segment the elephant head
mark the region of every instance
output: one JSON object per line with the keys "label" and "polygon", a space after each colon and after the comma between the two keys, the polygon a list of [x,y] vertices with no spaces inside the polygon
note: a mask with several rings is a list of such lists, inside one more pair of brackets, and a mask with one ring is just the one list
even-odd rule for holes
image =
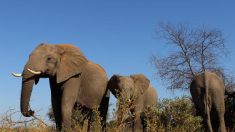
{"label": "elephant head", "polygon": [[[66,44],[56,45],[44,44],[40,44],[39,46],[35,48],[33,52],[31,53],[22,73],[22,81],[21,98],[20,105],[21,109],[21,113],[25,116],[28,117],[33,115],[33,111],[29,110],[29,103],[33,85],[38,83],[40,77],[41,78],[52,78],[52,77],[56,79],[57,83],[62,83],[72,77],[81,73],[83,67],[88,61],[83,55],[81,51],[77,48],[75,46]],[[20,76],[20,74],[13,74],[16,76]]]}
{"label": "elephant head", "polygon": [[133,74],[135,75],[127,76],[113,75],[109,81],[108,84],[108,88],[112,93],[117,98],[121,99],[126,102],[127,101],[133,101],[138,97],[144,93],[149,87],[150,81],[142,74]]}

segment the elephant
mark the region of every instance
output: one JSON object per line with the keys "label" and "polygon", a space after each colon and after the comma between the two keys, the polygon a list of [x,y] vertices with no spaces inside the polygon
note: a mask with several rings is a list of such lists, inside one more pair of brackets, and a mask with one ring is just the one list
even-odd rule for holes
{"label": "elephant", "polygon": [[194,76],[190,85],[190,92],[192,96],[192,100],[194,104],[197,111],[197,115],[201,116],[203,120],[203,124],[205,131],[211,132],[215,131],[226,132],[225,125],[224,117],[225,111],[224,97],[225,91],[225,87],[223,82],[221,78],[214,73],[209,71],[206,71]]}
{"label": "elephant", "polygon": [[[130,104],[129,107],[129,111],[134,116],[133,118],[129,117],[124,121],[124,122],[126,126],[128,122],[131,122],[131,127],[130,125],[129,132],[131,128],[132,131],[142,131],[146,128],[143,122],[143,117],[142,116],[145,110],[149,107],[156,107],[157,103],[157,93],[154,88],[154,87],[150,85],[150,82],[148,78],[142,74],[135,74],[128,76],[123,76],[115,74],[110,79],[108,83],[108,88],[115,97],[120,101]],[[118,115],[118,121],[120,124],[120,119],[122,115]],[[118,111],[122,111],[120,109],[121,107],[119,102]]]}
{"label": "elephant", "polygon": [[[88,110],[92,111],[93,109],[98,108],[102,120],[103,130],[105,129],[106,113],[107,115],[109,100],[109,90],[107,90],[108,77],[104,69],[99,65],[87,59],[80,50],[79,48],[74,46],[70,44],[52,44],[42,43],[35,48],[30,55],[28,60],[24,67],[22,74],[13,73],[14,76],[22,77],[22,85],[20,101],[20,106],[21,112],[25,117],[29,117],[34,115],[34,111],[29,108],[30,97],[34,83],[37,84],[40,78],[49,78],[50,87],[51,91],[51,99],[52,107],[56,123],[56,127],[58,131],[64,130],[65,127],[67,131],[68,130],[72,130],[72,125],[71,120],[72,112],[78,105],[88,111]],[[90,117],[88,122],[91,123],[91,119]]]}

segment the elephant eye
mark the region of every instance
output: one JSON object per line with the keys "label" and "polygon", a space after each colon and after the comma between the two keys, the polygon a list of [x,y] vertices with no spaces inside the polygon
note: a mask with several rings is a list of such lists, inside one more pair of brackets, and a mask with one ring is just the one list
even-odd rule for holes
{"label": "elephant eye", "polygon": [[47,58],[47,62],[49,62],[53,61],[53,57],[52,56],[48,56]]}
{"label": "elephant eye", "polygon": [[49,56],[47,59],[49,61],[53,59]]}
{"label": "elephant eye", "polygon": [[46,62],[49,63],[55,63],[56,61],[56,59],[52,56],[48,56]]}

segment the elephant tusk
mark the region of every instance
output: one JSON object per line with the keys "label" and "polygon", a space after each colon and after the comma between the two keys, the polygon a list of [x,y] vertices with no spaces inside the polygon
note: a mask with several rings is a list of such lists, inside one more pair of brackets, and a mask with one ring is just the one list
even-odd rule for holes
{"label": "elephant tusk", "polygon": [[42,73],[39,71],[35,71],[28,68],[27,70],[32,73],[36,75],[38,75]]}
{"label": "elephant tusk", "polygon": [[22,74],[19,74],[12,72],[12,75],[15,77],[22,77]]}

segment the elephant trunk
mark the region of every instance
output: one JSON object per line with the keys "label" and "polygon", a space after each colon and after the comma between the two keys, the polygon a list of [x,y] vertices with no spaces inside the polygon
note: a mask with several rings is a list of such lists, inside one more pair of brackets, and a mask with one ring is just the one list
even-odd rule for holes
{"label": "elephant trunk", "polygon": [[33,86],[35,81],[34,75],[27,70],[27,66],[25,66],[23,73],[22,84],[21,95],[21,99],[20,103],[21,113],[26,117],[28,117],[33,116],[34,112],[33,111],[29,109],[29,104],[32,91]]}

